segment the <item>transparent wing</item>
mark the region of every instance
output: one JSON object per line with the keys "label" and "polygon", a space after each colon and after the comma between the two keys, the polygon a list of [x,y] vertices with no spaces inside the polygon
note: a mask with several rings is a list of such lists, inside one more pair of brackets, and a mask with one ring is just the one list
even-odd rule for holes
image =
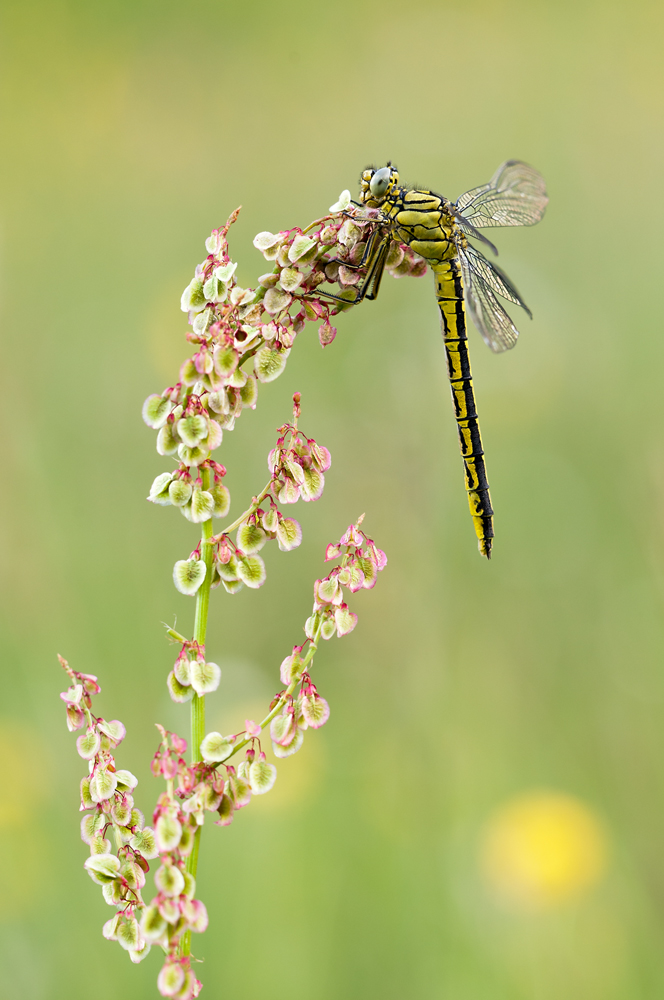
{"label": "transparent wing", "polygon": [[[535,169],[522,161],[508,160],[500,166],[490,181],[486,184],[468,191],[457,200],[455,209],[474,229],[503,226],[525,226],[537,224],[543,216],[548,200],[544,179]],[[459,223],[463,230],[463,220]]]}
{"label": "transparent wing", "polygon": [[485,258],[474,247],[457,245],[457,250],[461,265],[464,284],[464,299],[471,318],[486,343],[494,352],[498,353],[512,348],[516,343],[519,333],[508,314],[495,295],[498,294],[515,304],[521,306],[530,315],[530,311],[511,282],[503,272]]}

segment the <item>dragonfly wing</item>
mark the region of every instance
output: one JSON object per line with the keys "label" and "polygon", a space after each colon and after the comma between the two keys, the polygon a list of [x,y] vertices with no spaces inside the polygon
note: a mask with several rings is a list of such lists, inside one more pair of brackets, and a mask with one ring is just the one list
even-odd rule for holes
{"label": "dragonfly wing", "polygon": [[503,273],[493,266],[473,248],[457,246],[457,250],[461,265],[464,284],[464,299],[471,318],[485,342],[494,352],[498,353],[512,348],[516,343],[519,333],[511,319],[496,297],[496,292],[516,304],[524,305],[516,291]]}
{"label": "dragonfly wing", "polygon": [[500,295],[507,300],[523,308],[531,319],[532,313],[509,278],[502,269],[486,258],[474,246],[468,245],[463,250],[467,258],[469,268],[475,281],[480,281],[488,285],[492,291]]}
{"label": "dragonfly wing", "polygon": [[522,161],[509,160],[501,165],[488,183],[470,190],[457,199],[455,208],[470,225],[477,229],[488,227],[534,225],[542,219],[548,200],[544,179],[538,171]]}

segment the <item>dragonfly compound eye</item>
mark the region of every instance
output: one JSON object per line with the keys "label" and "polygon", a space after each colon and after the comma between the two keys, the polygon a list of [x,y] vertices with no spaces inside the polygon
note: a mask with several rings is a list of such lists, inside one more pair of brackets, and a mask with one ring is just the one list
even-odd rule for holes
{"label": "dragonfly compound eye", "polygon": [[391,173],[391,167],[383,167],[376,171],[373,175],[370,182],[370,190],[373,197],[378,198],[382,198],[385,194],[389,185]]}

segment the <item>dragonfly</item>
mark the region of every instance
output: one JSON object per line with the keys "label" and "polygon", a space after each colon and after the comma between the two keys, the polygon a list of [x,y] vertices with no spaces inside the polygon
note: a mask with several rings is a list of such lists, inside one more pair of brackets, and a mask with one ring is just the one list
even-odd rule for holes
{"label": "dragonfly", "polygon": [[400,185],[398,170],[390,162],[385,167],[364,169],[360,182],[360,204],[378,210],[377,223],[368,240],[360,266],[366,274],[356,291],[356,301],[376,298],[393,240],[408,246],[431,266],[434,276],[449,377],[463,463],[469,505],[481,554],[490,559],[494,540],[493,511],[476,406],[467,342],[466,309],[488,347],[497,353],[513,348],[520,334],[497,296],[522,308],[532,319],[532,314],[508,276],[469,241],[477,242],[497,256],[497,248],[478,230],[503,226],[532,226],[542,219],[548,200],[545,183],[539,172],[523,161],[509,160],[500,165],[488,183],[471,189],[453,202],[430,190]]}

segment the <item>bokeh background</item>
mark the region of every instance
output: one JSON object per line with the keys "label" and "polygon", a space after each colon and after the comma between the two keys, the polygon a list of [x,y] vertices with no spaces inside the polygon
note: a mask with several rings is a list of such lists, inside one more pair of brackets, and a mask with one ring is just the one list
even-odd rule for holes
{"label": "bokeh background", "polygon": [[209,701],[209,727],[235,731],[264,708],[278,686],[277,665],[299,638],[325,545],[359,514],[391,560],[374,591],[356,595],[357,631],[324,646],[315,679],[333,707],[330,723],[280,766],[277,786],[224,829],[205,826],[199,884],[212,924],[197,946],[207,997],[315,999],[414,997],[477,1000],[647,1000],[664,991],[664,428],[661,269],[664,11],[654,0],[421,0],[375,4],[125,0],[4,0],[2,74],[2,587],[3,686],[0,710],[1,996],[16,1000],[154,997],[158,955],[137,967],[99,932],[110,911],[82,869],[77,790],[83,767],[65,727],[56,651],[102,680],[99,711],[129,728],[118,759],[140,777],[137,802],[149,815],[160,787],[148,772],[158,721],[187,734],[187,706],[172,706],[163,683],[173,658],[160,622],[191,630],[193,601],[174,592],[170,569],[193,548],[194,528],[175,512],[144,503],[152,478],[166,467],[139,415],[144,396],[173,382],[186,348],[179,296],[204,254],[203,240],[239,203],[245,206],[231,236],[241,284],[251,285],[266,266],[251,242],[255,232],[308,224],[371,162],[396,161],[405,181],[428,185],[452,198],[487,179],[504,158],[524,158],[545,173],[552,201],[544,223],[532,230],[496,231],[502,263],[534,311],[514,352],[494,357],[472,332],[471,351],[496,516],[496,554],[489,565],[479,557],[467,508],[431,279],[384,281],[379,300],[340,318],[337,341],[322,352],[313,325],[298,339],[285,374],[262,393],[221,449],[236,510],[266,479],[265,457],[295,389],[303,392],[303,428],[332,450],[333,464],[321,502],[297,506],[306,539],[295,553],[267,552],[268,582],[260,592],[214,593],[208,654],[223,666],[222,687]]}

